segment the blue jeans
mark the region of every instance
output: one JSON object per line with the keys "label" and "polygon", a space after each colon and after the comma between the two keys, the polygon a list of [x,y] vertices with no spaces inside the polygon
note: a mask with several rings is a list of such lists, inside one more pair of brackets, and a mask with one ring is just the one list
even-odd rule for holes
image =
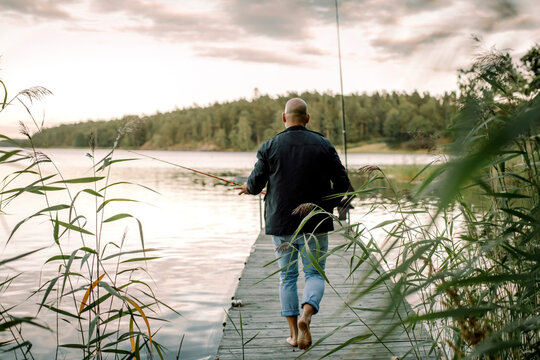
{"label": "blue jeans", "polygon": [[[324,271],[326,259],[320,259],[328,251],[328,237],[326,233],[321,234],[299,234],[293,241],[293,235],[279,236],[273,236],[274,249],[278,262],[279,268],[282,269],[280,273],[280,286],[281,316],[299,316],[299,309],[297,288],[298,270],[298,256],[299,252],[302,260],[305,283],[301,305],[310,304],[314,309],[314,313],[318,312],[320,302],[324,293],[325,280],[316,268],[312,265],[305,243],[307,242],[310,253],[316,259],[319,266]],[[292,241],[290,246],[282,246],[279,250],[278,247],[284,243]]]}

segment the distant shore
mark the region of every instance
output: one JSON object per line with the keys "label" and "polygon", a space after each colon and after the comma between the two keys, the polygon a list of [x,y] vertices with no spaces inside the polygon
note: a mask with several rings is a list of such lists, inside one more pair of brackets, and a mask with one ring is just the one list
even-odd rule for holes
{"label": "distant shore", "polygon": [[[397,148],[393,148],[389,147],[386,143],[382,142],[377,142],[375,143],[368,143],[355,146],[348,147],[347,151],[351,153],[368,153],[391,154],[427,154],[431,152],[426,149],[422,149],[416,150],[399,147]],[[342,146],[336,146],[338,151],[342,151]]]}
{"label": "distant shore", "polygon": [[[375,143],[356,144],[350,145],[347,149],[348,153],[384,154],[427,154],[435,152],[442,152],[439,150],[433,151],[429,151],[426,149],[411,149],[400,147],[393,148],[389,146],[384,142],[373,142]],[[210,144],[195,146],[191,145],[183,146],[175,146],[164,148],[149,146],[142,146],[138,148],[131,148],[119,147],[119,149],[130,150],[152,150],[175,151],[193,151],[216,152],[246,152],[233,149],[218,149],[214,146]],[[0,147],[14,147],[13,143],[6,141],[0,141]],[[24,139],[13,139],[19,146],[23,146]],[[339,153],[343,153],[343,147],[340,145],[335,145],[336,149]],[[50,148],[75,149],[80,149],[84,147],[55,147]],[[256,148],[248,152],[256,152]]]}
{"label": "distant shore", "polygon": [[[402,147],[390,147],[384,142],[368,142],[361,144],[349,144],[347,150],[348,153],[384,154],[427,154],[435,152],[425,149],[410,149]],[[174,146],[166,148],[158,148],[151,146],[142,146],[139,150],[161,150],[184,151],[202,151],[233,152],[243,152],[236,149],[219,149],[210,144],[195,146],[191,145],[185,146]],[[343,146],[340,144],[333,144],[339,153],[343,153]],[[246,152],[256,152],[257,148],[252,150]],[[437,150],[436,152],[441,152]]]}

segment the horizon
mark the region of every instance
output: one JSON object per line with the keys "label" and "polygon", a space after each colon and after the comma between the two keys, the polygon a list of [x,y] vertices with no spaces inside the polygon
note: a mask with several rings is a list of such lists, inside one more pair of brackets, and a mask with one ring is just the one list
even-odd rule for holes
{"label": "horizon", "polygon": [[[5,35],[0,52],[0,77],[6,84],[10,98],[19,91],[35,85],[44,86],[55,94],[31,106],[37,119],[44,119],[47,127],[68,123],[117,119],[127,115],[141,116],[240,100],[252,100],[256,88],[262,96],[279,97],[291,92],[312,92],[340,94],[336,28],[334,3],[316,0],[306,1],[187,1],[180,3],[167,0],[117,2],[78,0],[62,0],[54,3],[32,0],[18,3],[0,0],[0,32]],[[540,4],[531,0],[511,1],[478,1],[472,4],[455,1],[448,2],[417,0],[397,4],[372,0],[367,2],[339,1],[340,32],[343,67],[344,95],[381,92],[426,92],[438,96],[457,90],[457,70],[469,67],[475,55],[492,47],[502,50],[508,49],[516,60],[540,40],[540,19],[530,14],[540,13]],[[8,135],[18,134],[18,120],[28,119],[23,106],[17,105],[5,110],[2,115],[2,132]],[[483,39],[482,46],[472,40],[473,35]]]}

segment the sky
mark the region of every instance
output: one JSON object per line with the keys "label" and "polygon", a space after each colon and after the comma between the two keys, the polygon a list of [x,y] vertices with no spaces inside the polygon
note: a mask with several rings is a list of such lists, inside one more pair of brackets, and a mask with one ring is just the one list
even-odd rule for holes
{"label": "sky", "polygon": [[[0,0],[0,78],[8,87],[8,99],[30,86],[44,86],[54,94],[41,101],[27,104],[37,122],[52,126],[62,123],[117,118],[130,114],[146,115],[192,106],[205,106],[213,103],[253,98],[256,89],[262,94],[273,96],[294,92],[313,91],[339,93],[340,89],[335,0]],[[338,0],[339,12],[344,92],[348,94],[381,91],[417,91],[438,94],[457,89],[457,69],[468,67],[478,54],[492,47],[507,49],[517,59],[535,44],[540,43],[540,0]],[[19,120],[29,121],[25,108],[15,102],[0,114],[0,134],[17,135]],[[482,38],[481,44],[472,38]]]}

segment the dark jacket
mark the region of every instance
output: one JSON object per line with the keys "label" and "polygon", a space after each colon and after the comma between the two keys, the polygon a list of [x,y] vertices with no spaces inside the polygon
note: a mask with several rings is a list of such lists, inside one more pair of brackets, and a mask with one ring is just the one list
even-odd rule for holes
{"label": "dark jacket", "polygon": [[[247,182],[247,191],[251,194],[259,194],[267,184],[265,200],[265,212],[266,234],[275,235],[292,235],[303,220],[301,215],[291,215],[294,209],[304,203],[314,203],[320,206],[330,213],[340,203],[340,198],[328,199],[332,195],[346,192],[350,185],[350,181],[335,149],[329,141],[320,134],[309,130],[303,126],[292,126],[263,144],[258,151],[257,156],[258,160]],[[333,221],[326,216],[321,215],[308,221],[301,232],[314,232],[321,233],[333,230]]]}

